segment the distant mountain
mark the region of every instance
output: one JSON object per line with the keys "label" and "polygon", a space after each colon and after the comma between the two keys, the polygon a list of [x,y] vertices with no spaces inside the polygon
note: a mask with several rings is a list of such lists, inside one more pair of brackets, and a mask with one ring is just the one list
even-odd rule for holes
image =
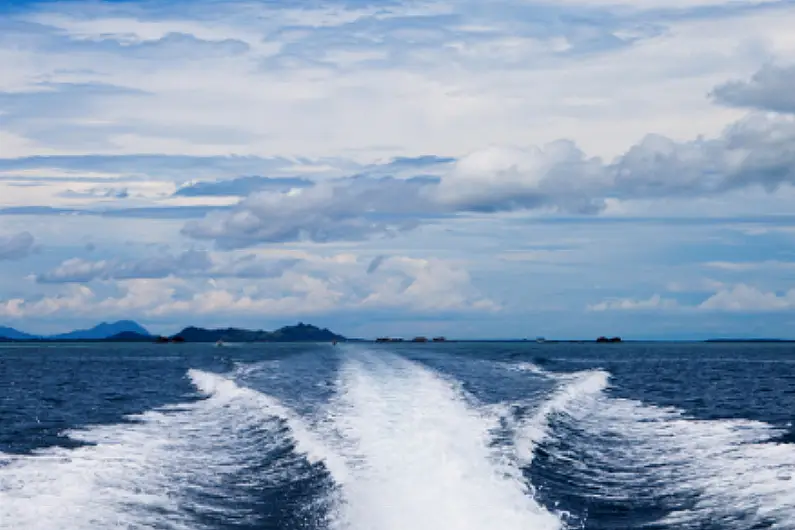
{"label": "distant mountain", "polygon": [[25,333],[17,330],[13,328],[0,326],[0,338],[12,339],[17,340],[26,340],[38,338],[36,336]]}
{"label": "distant mountain", "polygon": [[148,334],[143,334],[132,331],[125,331],[106,338],[101,340],[112,342],[151,342],[157,338]]}
{"label": "distant mountain", "polygon": [[[238,328],[208,329],[190,326],[171,338],[179,337],[186,342],[216,342],[220,340],[226,342],[326,342],[347,340],[343,337],[327,329],[301,323],[294,326],[286,326],[274,331],[252,330]],[[112,323],[102,323],[90,329],[73,331],[68,333],[44,337],[30,335],[11,328],[0,327],[0,342],[18,340],[41,342],[52,341],[92,341],[115,342],[155,342],[158,338],[134,321],[125,320]]]}
{"label": "distant mountain", "polygon": [[128,320],[124,320],[111,323],[104,322],[90,329],[84,330],[78,330],[67,333],[46,337],[51,340],[87,340],[106,339],[124,333],[134,333],[139,335],[148,336],[152,335],[147,330],[135,322]]}
{"label": "distant mountain", "polygon": [[220,340],[226,342],[329,342],[335,340],[339,341],[346,340],[343,336],[336,334],[327,329],[322,329],[312,325],[300,323],[294,326],[286,326],[272,332],[260,330],[249,330],[236,328],[216,329],[207,329],[195,327],[187,327],[175,336],[183,337],[186,342],[216,342]]}
{"label": "distant mountain", "polygon": [[271,333],[271,340],[276,341],[298,342],[299,341],[320,341],[345,340],[345,337],[336,334],[325,328],[321,329],[315,326],[299,323],[294,326],[284,326]]}

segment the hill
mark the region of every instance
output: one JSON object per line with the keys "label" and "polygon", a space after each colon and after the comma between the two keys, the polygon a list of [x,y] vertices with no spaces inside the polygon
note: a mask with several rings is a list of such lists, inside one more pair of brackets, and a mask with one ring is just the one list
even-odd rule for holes
{"label": "hill", "polygon": [[[239,328],[209,329],[192,326],[188,327],[170,338],[178,337],[185,342],[216,342],[220,340],[226,342],[326,342],[347,340],[343,336],[336,334],[329,330],[302,323],[292,326],[285,326],[274,331],[250,330]],[[153,342],[158,338],[134,321],[123,320],[112,323],[102,323],[92,328],[49,336],[35,336],[10,328],[0,327],[0,341],[24,341],[39,342],[56,341],[123,342]]]}
{"label": "hill", "polygon": [[147,330],[135,322],[128,320],[116,321],[118,322],[108,323],[104,322],[92,328],[84,330],[77,330],[67,333],[46,337],[51,340],[87,340],[106,339],[124,333],[134,333],[139,335],[148,336],[152,335]]}
{"label": "hill", "polygon": [[0,326],[0,338],[10,339],[17,340],[28,340],[37,338],[36,336],[25,333],[17,330],[13,328]]}
{"label": "hill", "polygon": [[184,329],[176,335],[185,339],[186,342],[216,342],[220,340],[226,342],[329,342],[335,340],[339,341],[346,340],[343,336],[336,334],[327,329],[322,329],[312,325],[300,323],[294,326],[286,326],[271,332],[260,330],[249,330],[236,328],[216,329],[207,329],[190,326]]}
{"label": "hill", "polygon": [[113,342],[151,342],[157,338],[148,334],[137,333],[132,331],[125,331],[103,339],[98,339],[102,341]]}

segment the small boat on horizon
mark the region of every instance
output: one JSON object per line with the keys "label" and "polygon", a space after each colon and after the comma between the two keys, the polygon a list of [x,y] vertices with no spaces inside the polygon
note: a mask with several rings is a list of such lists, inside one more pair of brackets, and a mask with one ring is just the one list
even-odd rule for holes
{"label": "small boat on horizon", "polygon": [[225,345],[223,341],[219,339],[215,344],[215,347],[223,347]]}

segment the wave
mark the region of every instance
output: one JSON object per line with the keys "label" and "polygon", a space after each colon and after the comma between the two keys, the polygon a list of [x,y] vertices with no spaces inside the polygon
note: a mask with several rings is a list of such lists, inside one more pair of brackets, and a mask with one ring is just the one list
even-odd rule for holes
{"label": "wave", "polygon": [[543,443],[549,460],[571,489],[578,489],[580,496],[592,496],[606,502],[624,501],[636,507],[646,506],[647,515],[652,515],[652,506],[660,509],[646,524],[654,527],[743,529],[759,527],[795,530],[795,445],[775,442],[782,431],[766,423],[741,419],[701,420],[689,417],[682,410],[649,405],[638,401],[612,397],[606,394],[608,373],[597,370],[564,374],[549,373],[537,367],[517,366],[516,368],[557,379],[560,386],[516,432],[517,448],[527,464],[531,462],[538,446]]}
{"label": "wave", "polygon": [[[782,432],[766,423],[744,420],[699,420],[688,418],[679,410],[658,408],[627,400],[612,400],[600,419],[613,422],[613,429],[631,442],[634,449],[628,456],[643,469],[647,469],[663,485],[662,493],[681,500],[659,522],[673,528],[701,528],[705,520],[718,527],[743,529],[759,525],[779,529],[795,529],[795,484],[788,478],[795,470],[795,446],[772,441]],[[587,418],[589,431],[598,429],[599,414]]]}
{"label": "wave", "polygon": [[538,404],[530,416],[519,421],[514,427],[516,432],[515,439],[515,449],[517,457],[521,460],[524,465],[529,465],[533,460],[537,446],[550,436],[550,423],[555,415],[568,413],[583,406],[582,402],[593,402],[609,385],[610,374],[603,370],[590,370],[572,373],[555,373],[547,371],[530,363],[520,363],[513,366],[517,369],[554,379],[559,382],[558,386]]}
{"label": "wave", "polygon": [[351,479],[343,486],[333,527],[339,529],[429,529],[448,528],[461,530],[486,528],[513,529],[557,529],[562,527],[561,520],[535,501],[518,468],[491,448],[491,431],[498,419],[484,414],[461,391],[458,385],[415,363],[382,353],[377,356],[365,354],[348,360],[341,370],[337,396],[328,411],[329,421],[326,438],[347,461]]}
{"label": "wave", "polygon": [[[318,471],[307,466],[302,456],[291,451],[293,444],[310,458],[334,461],[314,445],[284,408],[266,396],[238,386],[228,378],[192,369],[188,375],[207,399],[163,408],[128,417],[127,423],[67,431],[66,436],[89,445],[71,449],[55,448],[39,451],[29,456],[0,455],[0,528],[64,530],[105,529],[110,527],[180,529],[210,528],[219,521],[237,524],[255,521],[258,514],[245,509],[247,503],[256,504],[256,488],[298,480]],[[279,465],[261,466],[269,454],[278,454]],[[285,421],[291,423],[285,433]]]}
{"label": "wave", "polygon": [[[240,386],[232,380],[217,374],[196,370],[190,370],[189,375],[193,383],[201,392],[218,398],[223,401],[231,401],[242,397],[247,407],[257,411],[258,415],[264,414],[281,419],[286,422],[290,430],[290,435],[295,445],[295,449],[312,463],[323,463],[338,483],[343,483],[347,477],[347,469],[339,457],[331,451],[312,433],[306,423],[288,408],[283,405],[276,399],[255,390]],[[257,369],[250,366],[241,368],[242,372],[249,373]]]}

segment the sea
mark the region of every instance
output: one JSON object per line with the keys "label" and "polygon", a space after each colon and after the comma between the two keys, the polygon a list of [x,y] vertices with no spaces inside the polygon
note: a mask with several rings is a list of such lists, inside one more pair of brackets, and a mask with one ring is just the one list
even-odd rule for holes
{"label": "sea", "polygon": [[162,529],[497,530],[618,529],[795,529],[795,345],[722,343],[449,343],[430,344],[228,344],[12,344],[0,345],[0,528],[13,530]]}

